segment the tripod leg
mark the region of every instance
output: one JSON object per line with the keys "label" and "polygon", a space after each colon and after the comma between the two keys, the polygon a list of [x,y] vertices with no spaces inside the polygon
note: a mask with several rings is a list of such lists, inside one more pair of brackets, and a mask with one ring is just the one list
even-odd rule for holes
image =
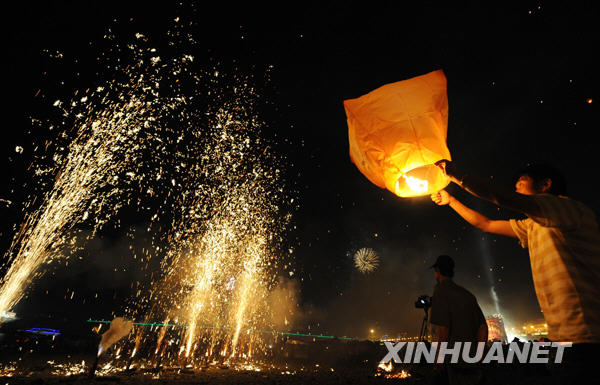
{"label": "tripod leg", "polygon": [[426,307],[425,310],[424,308],[425,313],[424,317],[422,321],[421,328],[418,341],[420,342],[424,342],[427,332],[428,316],[428,312]]}
{"label": "tripod leg", "polygon": [[429,324],[428,317],[428,309],[430,308],[424,308],[424,312],[423,327],[423,341],[426,341],[427,337],[428,325]]}

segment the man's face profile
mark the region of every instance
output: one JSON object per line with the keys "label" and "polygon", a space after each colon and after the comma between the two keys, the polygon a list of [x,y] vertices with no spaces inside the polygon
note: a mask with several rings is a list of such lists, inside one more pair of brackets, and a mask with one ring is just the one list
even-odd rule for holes
{"label": "man's face profile", "polygon": [[530,176],[524,175],[517,180],[515,188],[516,188],[516,192],[525,195],[533,195],[538,193],[536,190],[534,181],[533,180]]}
{"label": "man's face profile", "polygon": [[552,179],[547,178],[537,185],[531,176],[526,175],[522,175],[515,184],[516,192],[525,195],[533,195],[543,193],[549,189],[552,184]]}

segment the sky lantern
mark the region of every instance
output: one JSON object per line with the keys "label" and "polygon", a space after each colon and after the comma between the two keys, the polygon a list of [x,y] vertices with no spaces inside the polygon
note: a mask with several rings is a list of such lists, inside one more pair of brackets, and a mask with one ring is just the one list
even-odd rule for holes
{"label": "sky lantern", "polygon": [[381,188],[386,188],[401,197],[412,197],[432,194],[446,187],[450,181],[434,163],[443,159],[452,160],[446,143],[448,115],[448,105],[446,87],[446,77],[441,69],[424,75],[382,86],[361,97],[344,101],[349,131],[349,143],[351,160],[370,181]]}

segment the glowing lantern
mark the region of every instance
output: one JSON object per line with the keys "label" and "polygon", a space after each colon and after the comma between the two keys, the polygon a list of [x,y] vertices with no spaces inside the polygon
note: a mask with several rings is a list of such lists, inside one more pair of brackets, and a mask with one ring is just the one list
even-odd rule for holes
{"label": "glowing lantern", "polygon": [[401,197],[409,197],[427,195],[439,191],[448,185],[450,181],[434,163],[442,159],[452,160],[446,144],[448,113],[448,107],[445,75],[441,69],[418,77],[385,85],[361,97],[344,101],[349,131],[350,156],[352,161],[371,182],[382,188],[386,188]]}

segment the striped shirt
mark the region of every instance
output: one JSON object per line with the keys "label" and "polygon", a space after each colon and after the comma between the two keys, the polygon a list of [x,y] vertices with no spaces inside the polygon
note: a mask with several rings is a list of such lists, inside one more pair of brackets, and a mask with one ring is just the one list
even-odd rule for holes
{"label": "striped shirt", "polygon": [[600,232],[595,214],[589,207],[573,199],[546,194],[533,195],[541,210],[541,218],[528,215],[527,219],[519,220],[511,219],[510,223],[524,248],[528,248],[529,252],[534,285],[538,300],[548,326],[549,338],[555,341],[567,341],[575,343],[600,342]]}

